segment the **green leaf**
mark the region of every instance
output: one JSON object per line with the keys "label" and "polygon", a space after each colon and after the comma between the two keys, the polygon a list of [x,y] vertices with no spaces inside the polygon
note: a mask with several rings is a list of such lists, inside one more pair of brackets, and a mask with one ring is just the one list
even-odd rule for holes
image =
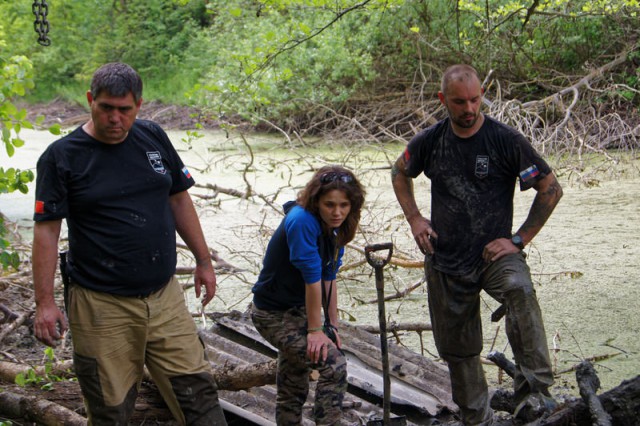
{"label": "green leaf", "polygon": [[21,182],[16,182],[16,188],[19,192],[23,194],[27,194],[29,189],[28,190],[28,186]]}
{"label": "green leaf", "polygon": [[3,126],[2,129],[2,140],[6,142],[8,142],[11,138],[11,132],[9,128]]}
{"label": "green leaf", "polygon": [[60,135],[61,133],[61,128],[60,124],[57,124],[57,123],[49,127],[48,131],[52,134],[55,135]]}
{"label": "green leaf", "polygon": [[20,373],[16,375],[15,380],[14,380],[16,384],[22,387],[25,387],[26,385],[26,380],[23,373]]}
{"label": "green leaf", "polygon": [[35,176],[32,170],[25,170],[20,172],[19,178],[21,182],[27,183],[32,182]]}
{"label": "green leaf", "polygon": [[24,109],[20,109],[15,116],[15,119],[19,121],[21,121],[25,119],[27,115],[27,110],[23,108]]}
{"label": "green leaf", "polygon": [[18,253],[16,252],[12,252],[10,255],[9,261],[9,265],[15,269],[17,270],[19,268],[20,264],[20,258]]}
{"label": "green leaf", "polygon": [[51,361],[53,361],[55,358],[55,352],[53,348],[51,347],[46,347],[44,352],[47,358]]}
{"label": "green leaf", "polygon": [[15,147],[10,143],[5,143],[6,151],[9,157],[12,157],[15,153]]}
{"label": "green leaf", "polygon": [[37,382],[38,378],[34,369],[29,369],[27,373],[27,381],[31,383]]}
{"label": "green leaf", "polygon": [[306,35],[309,35],[311,32],[311,28],[307,25],[303,23],[300,23],[298,26],[301,31]]}

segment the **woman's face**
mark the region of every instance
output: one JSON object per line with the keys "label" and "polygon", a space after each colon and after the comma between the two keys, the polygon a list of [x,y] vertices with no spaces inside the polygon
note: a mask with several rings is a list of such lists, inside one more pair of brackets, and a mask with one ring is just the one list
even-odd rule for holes
{"label": "woman's face", "polygon": [[328,192],[322,195],[319,200],[319,213],[322,220],[331,228],[339,228],[350,212],[351,208],[351,204],[344,191],[336,189]]}

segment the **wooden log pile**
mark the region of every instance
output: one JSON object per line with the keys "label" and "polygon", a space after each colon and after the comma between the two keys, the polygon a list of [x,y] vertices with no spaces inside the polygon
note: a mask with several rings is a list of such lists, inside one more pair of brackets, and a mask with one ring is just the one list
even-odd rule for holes
{"label": "wooden log pile", "polygon": [[[9,419],[34,422],[45,425],[86,425],[81,393],[77,382],[65,380],[51,384],[52,391],[40,388],[40,382],[23,386],[14,385],[15,378],[20,374],[27,375],[31,369],[38,377],[56,376],[62,379],[73,377],[72,362],[68,359],[42,366],[34,365],[33,360],[28,364],[19,358],[0,362],[0,420]],[[581,398],[575,397],[566,401],[554,412],[539,421],[541,426],[580,425],[607,426],[611,425],[636,426],[640,417],[640,376],[625,381],[615,388],[598,396],[599,380],[590,362],[584,361],[575,370]],[[276,362],[267,358],[243,365],[233,365],[229,363],[220,363],[214,366],[214,373],[220,389],[227,392],[242,392],[247,389],[275,384]],[[175,422],[150,378],[146,378],[140,392],[133,423],[142,424],[151,419],[169,426]],[[32,313],[18,312],[5,306],[2,310],[0,337],[5,339],[29,323]],[[494,410],[512,414],[515,406],[510,391],[498,390],[491,402]],[[487,357],[512,377],[515,366],[502,354],[494,352]],[[404,329],[427,331],[429,327],[424,324],[396,324],[397,331]],[[515,421],[507,417],[500,420],[500,426],[516,425]],[[375,327],[370,330],[360,329],[360,333],[376,333]],[[10,353],[3,350],[4,357],[10,357]],[[352,339],[355,346],[361,339]]]}
{"label": "wooden log pile", "polygon": [[[600,395],[596,395],[601,383],[590,361],[583,361],[576,370],[576,377],[582,399],[576,398],[568,401],[539,422],[539,426],[558,426],[579,425],[608,426],[612,425],[621,426],[637,426],[640,419],[640,375],[632,379],[623,381],[620,385]],[[512,400],[512,394],[508,392],[499,392],[491,399],[492,408],[512,412],[516,405]],[[512,377],[516,367],[502,354],[497,352],[493,352],[487,357]]]}

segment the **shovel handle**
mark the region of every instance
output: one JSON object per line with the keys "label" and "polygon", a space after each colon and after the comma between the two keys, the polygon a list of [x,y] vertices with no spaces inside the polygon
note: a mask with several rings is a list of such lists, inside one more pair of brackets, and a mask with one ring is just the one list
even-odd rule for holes
{"label": "shovel handle", "polygon": [[[374,268],[383,268],[391,259],[393,251],[393,243],[389,242],[390,243],[382,243],[369,245],[365,246],[365,256],[368,263]],[[382,250],[388,250],[387,258],[373,257],[372,253]]]}

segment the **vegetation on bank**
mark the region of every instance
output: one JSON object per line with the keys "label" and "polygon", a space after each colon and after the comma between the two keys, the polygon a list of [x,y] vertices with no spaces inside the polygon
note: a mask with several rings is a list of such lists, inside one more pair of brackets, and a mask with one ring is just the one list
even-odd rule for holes
{"label": "vegetation on bank", "polygon": [[340,125],[340,118],[372,111],[377,106],[401,110],[400,118],[376,110],[382,121],[401,118],[400,132],[420,119],[411,109],[430,102],[437,91],[442,69],[454,62],[472,63],[487,80],[491,96],[527,102],[542,99],[574,84],[591,71],[624,54],[626,60],[606,75],[606,84],[593,87],[601,104],[610,109],[634,110],[640,103],[638,87],[640,55],[638,43],[640,5],[637,0],[550,0],[546,1],[410,0],[124,0],[109,2],[78,0],[59,0],[48,3],[49,47],[37,44],[32,3],[0,0],[0,41],[3,56],[25,55],[33,63],[36,88],[29,95],[30,101],[46,102],[58,97],[84,103],[84,92],[93,69],[106,61],[125,60],[141,72],[146,82],[145,98],[170,103],[189,103],[207,108],[214,116],[268,123],[288,131],[323,130]]}

